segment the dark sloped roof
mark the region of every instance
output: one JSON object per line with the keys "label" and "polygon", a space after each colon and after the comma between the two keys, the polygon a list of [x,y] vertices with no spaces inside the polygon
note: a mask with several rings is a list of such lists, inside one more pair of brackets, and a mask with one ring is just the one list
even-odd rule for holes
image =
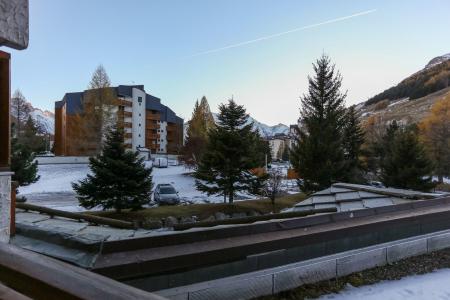
{"label": "dark sloped roof", "polygon": [[364,185],[341,183],[335,183],[331,187],[315,193],[305,200],[295,205],[292,209],[294,211],[300,211],[313,209],[330,208],[336,208],[338,212],[345,211],[350,211],[359,209],[379,207],[405,203],[413,201],[442,197],[444,194],[430,193],[423,193],[418,191],[390,188],[380,188]]}
{"label": "dark sloped roof", "polygon": [[61,106],[65,103],[66,105],[66,110],[68,114],[76,114],[82,111],[82,104],[83,92],[75,92],[71,93],[66,93],[62,101],[58,101],[63,103]]}
{"label": "dark sloped roof", "polygon": [[[161,103],[161,99],[146,93],[146,109],[150,110],[154,110],[160,112],[161,117],[161,121],[164,121],[179,124],[183,124],[184,120],[176,115],[170,108],[162,104]],[[55,108],[59,108],[66,104],[67,114],[74,114],[79,113],[82,109],[82,103],[84,94],[86,91],[82,92],[66,93],[61,101],[55,101]],[[143,85],[121,85],[112,88],[117,95],[121,97],[132,97],[132,89],[135,88],[139,89],[145,92]]]}
{"label": "dark sloped roof", "polygon": [[116,89],[118,97],[119,96],[125,96],[132,97],[132,88],[136,88],[141,90],[145,92],[144,87],[144,85],[118,85]]}

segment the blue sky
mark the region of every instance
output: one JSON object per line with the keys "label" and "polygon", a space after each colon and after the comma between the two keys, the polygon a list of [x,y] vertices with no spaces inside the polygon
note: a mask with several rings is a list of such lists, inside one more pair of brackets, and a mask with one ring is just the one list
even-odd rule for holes
{"label": "blue sky", "polygon": [[[343,85],[348,91],[347,104],[358,103],[389,87],[423,67],[431,58],[450,52],[450,41],[448,37],[450,0],[402,0],[392,1],[346,0],[334,1],[266,0],[143,0],[30,0],[30,47],[23,51],[11,50],[13,59],[12,89],[20,88],[25,96],[37,107],[53,110],[54,101],[61,99],[65,92],[85,90],[96,66],[101,63],[106,69],[114,85],[123,84],[144,84],[147,92],[159,97],[182,117],[189,119],[195,100],[206,94],[213,111],[217,111],[217,105],[233,96],[236,102],[244,105],[249,113],[259,121],[272,125],[279,123],[293,124],[299,116],[299,96],[307,91],[307,75],[312,73],[311,63],[324,52],[330,56],[344,77]],[[197,54],[309,25],[368,11],[377,10],[371,13],[208,54]]]}

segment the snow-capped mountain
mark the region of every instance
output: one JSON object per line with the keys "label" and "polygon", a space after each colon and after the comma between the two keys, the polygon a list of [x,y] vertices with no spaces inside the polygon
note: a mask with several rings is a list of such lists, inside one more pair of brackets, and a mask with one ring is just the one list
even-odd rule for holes
{"label": "snow-capped mountain", "polygon": [[[54,133],[54,113],[47,110],[44,111],[38,108],[33,107],[32,103],[27,102],[26,105],[29,109],[30,113],[30,115],[36,123],[37,127],[45,133],[53,135]],[[12,106],[11,109],[11,113],[12,117],[16,117],[17,113],[14,106]]]}
{"label": "snow-capped mountain", "polygon": [[[254,130],[258,130],[262,137],[269,138],[279,134],[289,134],[289,128],[287,125],[281,124],[282,123],[272,126],[270,126],[260,122],[249,116],[248,121],[247,119],[247,124],[253,122],[253,128]],[[217,115],[216,113],[213,113],[213,116],[216,123],[218,122]]]}
{"label": "snow-capped mountain", "polygon": [[49,134],[54,134],[54,113],[51,112],[47,110],[43,111],[42,110],[37,108],[33,108],[32,112],[30,114],[31,116],[38,125],[42,130]]}
{"label": "snow-capped mountain", "polygon": [[450,53],[447,54],[433,58],[425,67],[425,69],[427,69],[442,63],[448,60],[450,60]]}

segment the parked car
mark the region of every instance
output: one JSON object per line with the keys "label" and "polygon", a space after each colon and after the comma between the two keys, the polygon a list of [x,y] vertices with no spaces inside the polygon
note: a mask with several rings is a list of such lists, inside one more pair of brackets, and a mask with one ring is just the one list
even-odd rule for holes
{"label": "parked car", "polygon": [[379,181],[370,181],[369,184],[371,186],[379,188],[385,188],[385,186]]}
{"label": "parked car", "polygon": [[167,158],[162,157],[159,157],[155,158],[153,165],[154,167],[163,168],[167,168],[168,166],[168,162]]}
{"label": "parked car", "polygon": [[174,187],[170,184],[158,184],[155,189],[154,192],[154,198],[155,202],[161,205],[167,204],[168,205],[175,205],[180,203],[180,199],[178,193]]}

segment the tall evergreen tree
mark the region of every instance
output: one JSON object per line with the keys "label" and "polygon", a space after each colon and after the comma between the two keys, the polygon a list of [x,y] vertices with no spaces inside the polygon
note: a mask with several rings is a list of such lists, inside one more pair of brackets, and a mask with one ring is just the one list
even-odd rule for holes
{"label": "tall evergreen tree", "polygon": [[386,134],[386,139],[390,144],[386,149],[381,162],[381,179],[384,185],[391,187],[410,189],[425,191],[429,191],[434,186],[431,175],[433,170],[433,165],[431,161],[428,157],[423,145],[419,142],[417,134],[414,129],[409,129],[399,128],[395,126],[391,126]]}
{"label": "tall evergreen tree", "polygon": [[295,144],[291,152],[291,162],[294,168],[303,180],[299,182],[300,187],[306,192],[318,190],[328,187],[333,182],[343,180],[346,176],[346,167],[342,136],[343,127],[345,122],[345,111],[344,102],[347,94],[340,91],[342,78],[325,54],[313,65],[315,77],[308,77],[309,83],[308,93],[301,98],[301,119]]}
{"label": "tall evergreen tree", "polygon": [[343,138],[344,156],[346,163],[346,177],[344,181],[354,183],[361,183],[365,182],[364,175],[364,168],[361,160],[362,150],[362,146],[364,143],[364,132],[361,127],[358,117],[355,112],[354,107],[350,107],[347,111],[345,117],[345,122],[343,130]]}
{"label": "tall evergreen tree", "polygon": [[114,208],[118,212],[126,208],[130,208],[134,210],[139,209],[145,204],[149,202],[152,188],[152,181],[151,170],[145,167],[143,158],[138,158],[138,153],[132,151],[126,150],[123,142],[124,138],[123,130],[115,126],[108,132],[102,153],[94,157],[90,157],[90,168],[92,175],[89,173],[85,179],[77,183],[72,183],[73,189],[77,192],[80,205],[86,208],[92,208],[100,205],[104,209]]}
{"label": "tall evergreen tree", "polygon": [[191,120],[188,123],[187,135],[185,144],[182,150],[182,159],[187,166],[196,167],[204,152],[207,143],[208,135],[208,131],[216,125],[208,103],[206,98],[204,95],[200,102],[196,101]]}
{"label": "tall evergreen tree", "polygon": [[196,171],[195,175],[196,179],[196,186],[198,190],[205,192],[209,195],[214,194],[219,194],[224,196],[224,202],[232,203],[236,192],[240,191],[251,190],[256,177],[249,171],[257,166],[253,156],[255,147],[254,144],[254,134],[252,131],[252,124],[247,124],[248,115],[247,115],[244,107],[236,104],[232,99],[226,104],[220,105],[219,110],[218,122],[217,126],[208,131],[208,144]]}

